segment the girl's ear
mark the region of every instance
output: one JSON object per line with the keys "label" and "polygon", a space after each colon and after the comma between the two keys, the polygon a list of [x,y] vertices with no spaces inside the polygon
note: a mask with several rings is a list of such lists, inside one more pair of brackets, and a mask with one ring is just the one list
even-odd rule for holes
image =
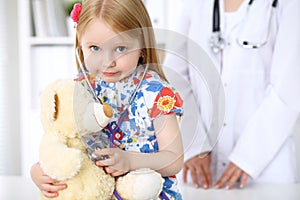
{"label": "girl's ear", "polygon": [[140,56],[138,62],[139,65],[142,65],[143,63],[143,57]]}
{"label": "girl's ear", "polygon": [[141,50],[139,59],[138,63],[139,65],[143,64],[144,59],[145,55],[143,50]]}
{"label": "girl's ear", "polygon": [[140,56],[138,62],[138,64],[143,64],[144,59],[145,55],[144,53],[144,49],[143,48],[140,52]]}

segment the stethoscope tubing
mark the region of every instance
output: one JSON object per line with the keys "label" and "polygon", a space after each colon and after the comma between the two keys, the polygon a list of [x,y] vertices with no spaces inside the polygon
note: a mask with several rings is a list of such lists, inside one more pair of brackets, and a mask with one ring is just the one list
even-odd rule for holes
{"label": "stethoscope tubing", "polygon": [[[213,20],[212,29],[211,46],[213,52],[216,53],[220,52],[223,49],[224,45],[224,40],[221,36],[220,19],[220,11],[219,0],[215,0],[214,2],[213,11]],[[276,8],[278,4],[278,0],[273,0],[271,13],[268,25],[268,32],[265,40],[261,43],[252,43],[248,41],[240,41],[238,37],[237,39],[237,43],[242,47],[246,49],[256,49],[261,47],[267,44],[267,39],[269,38],[271,26],[271,20],[274,13],[274,9]],[[247,10],[249,10],[251,5],[253,4],[254,0],[250,0],[248,3],[248,7]]]}
{"label": "stethoscope tubing", "polygon": [[95,93],[93,88],[89,80],[86,72],[84,68],[81,60],[79,54],[79,47],[77,47],[75,51],[77,63],[79,64],[79,67],[84,77],[84,79],[89,88],[89,89],[93,96],[95,100],[96,101],[98,102],[96,103],[100,103],[100,101]]}

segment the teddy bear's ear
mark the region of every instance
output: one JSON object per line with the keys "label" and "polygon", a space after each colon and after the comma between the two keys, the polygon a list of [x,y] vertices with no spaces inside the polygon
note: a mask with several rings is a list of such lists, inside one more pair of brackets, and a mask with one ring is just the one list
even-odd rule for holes
{"label": "teddy bear's ear", "polygon": [[57,94],[54,90],[52,94],[51,95],[51,99],[52,97],[51,102],[49,115],[49,119],[52,121],[55,121],[56,120],[58,116],[58,113],[59,99]]}

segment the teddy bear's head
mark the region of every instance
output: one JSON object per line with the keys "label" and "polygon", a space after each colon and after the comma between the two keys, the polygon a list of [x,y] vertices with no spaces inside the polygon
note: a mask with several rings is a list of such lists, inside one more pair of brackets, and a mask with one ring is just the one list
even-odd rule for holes
{"label": "teddy bear's head", "polygon": [[81,83],[71,80],[57,80],[46,87],[46,88],[41,95],[41,119],[45,131],[55,133],[61,136],[75,137],[77,133],[81,136],[87,133],[99,131],[107,125],[113,113],[112,108],[107,105],[103,105],[94,101],[93,97]]}

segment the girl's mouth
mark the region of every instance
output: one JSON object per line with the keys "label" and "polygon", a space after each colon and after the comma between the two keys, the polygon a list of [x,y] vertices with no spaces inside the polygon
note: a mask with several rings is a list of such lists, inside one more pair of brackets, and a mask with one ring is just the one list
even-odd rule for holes
{"label": "girl's mouth", "polygon": [[114,76],[119,73],[117,72],[103,72],[103,75],[106,76]]}

